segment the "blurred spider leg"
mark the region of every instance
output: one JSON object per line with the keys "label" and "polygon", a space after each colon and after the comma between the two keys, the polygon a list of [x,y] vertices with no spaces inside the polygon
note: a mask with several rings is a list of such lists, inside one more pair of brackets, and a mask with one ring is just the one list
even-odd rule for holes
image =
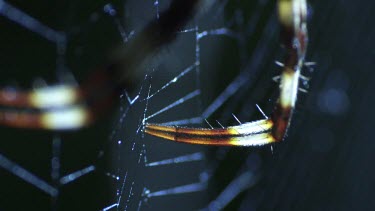
{"label": "blurred spider leg", "polygon": [[[145,73],[137,71],[137,68],[150,56],[154,54],[162,47],[172,42],[177,37],[177,32],[181,30],[198,10],[201,0],[174,0],[166,11],[160,14],[158,19],[150,22],[136,37],[129,41],[126,47],[121,47],[119,51],[115,53],[112,63],[106,67],[94,72],[80,87],[64,84],[43,87],[28,91],[27,89],[23,91],[10,88],[0,89],[0,125],[22,128],[42,129],[53,130],[66,130],[77,129],[89,124],[112,105],[114,101],[114,97],[123,89],[131,90],[135,88],[140,75],[145,75]],[[20,109],[32,109],[32,111],[23,111]]]}
{"label": "blurred spider leg", "polygon": [[151,135],[178,142],[207,145],[224,146],[255,146],[267,144],[283,140],[286,134],[290,123],[297,98],[299,78],[300,78],[300,71],[304,63],[305,52],[307,45],[307,32],[306,23],[307,9],[305,0],[278,0],[278,9],[279,19],[281,26],[281,42],[287,50],[286,58],[284,64],[277,62],[283,68],[280,77],[280,94],[271,118],[242,124],[241,125],[219,129],[189,128],[174,126],[165,126],[154,124],[145,124],[145,132]]}
{"label": "blurred spider leg", "polygon": [[44,110],[40,112],[32,112],[10,111],[0,111],[0,124],[12,127],[19,128],[41,129],[54,130],[68,130],[80,128],[84,126],[89,124],[93,118],[91,112],[87,111],[89,110],[83,106],[74,106],[66,108],[48,110],[46,111]]}
{"label": "blurred spider leg", "polygon": [[52,107],[64,106],[78,102],[81,98],[81,94],[79,90],[75,86],[65,85],[56,85],[54,86],[50,86],[39,88],[29,91],[18,90],[11,88],[7,88],[0,90],[0,105],[5,106],[21,108],[31,108],[42,109]]}
{"label": "blurred spider leg", "polygon": [[48,107],[42,109],[22,110],[24,108],[0,108],[0,125],[4,125],[12,127],[21,128],[55,130],[72,130],[81,128],[89,125],[113,105],[113,101],[114,97],[110,95],[106,95],[93,98],[87,98],[85,103],[78,103],[62,106]]}

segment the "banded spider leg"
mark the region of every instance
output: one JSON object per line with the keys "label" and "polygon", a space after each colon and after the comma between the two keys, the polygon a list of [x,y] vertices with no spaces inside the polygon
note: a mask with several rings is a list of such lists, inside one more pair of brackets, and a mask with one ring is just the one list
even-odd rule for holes
{"label": "banded spider leg", "polygon": [[307,25],[307,9],[306,0],[278,0],[278,17],[281,28],[281,37],[280,42],[287,50],[280,78],[280,91],[279,96],[271,117],[261,120],[246,123],[236,126],[216,129],[194,128],[188,128],[176,126],[166,126],[148,123],[145,126],[145,132],[151,135],[178,142],[194,144],[225,146],[257,146],[282,141],[286,135],[291,119],[297,98],[301,67],[303,67],[308,40]]}

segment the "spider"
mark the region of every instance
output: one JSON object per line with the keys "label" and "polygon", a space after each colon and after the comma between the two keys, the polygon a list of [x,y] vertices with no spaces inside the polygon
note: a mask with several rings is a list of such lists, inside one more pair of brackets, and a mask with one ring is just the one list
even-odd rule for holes
{"label": "spider", "polygon": [[[168,9],[160,15],[159,19],[151,22],[133,39],[124,47],[117,51],[113,62],[95,72],[79,87],[66,84],[62,84],[26,91],[7,89],[0,90],[0,105],[10,110],[0,111],[0,124],[14,127],[53,130],[66,130],[77,129],[88,125],[98,118],[97,117],[114,104],[114,98],[124,89],[131,90],[137,82],[143,72],[135,69],[147,58],[156,52],[162,46],[172,42],[198,9],[203,0],[174,0]],[[144,128],[145,133],[173,141],[194,144],[225,146],[251,146],[262,145],[281,141],[285,138],[291,119],[297,98],[299,80],[302,76],[300,72],[305,63],[305,55],[308,41],[307,26],[307,9],[306,0],[278,0],[278,16],[281,27],[281,43],[287,50],[280,79],[280,93],[271,117],[230,127],[219,129],[191,128],[145,123]]]}

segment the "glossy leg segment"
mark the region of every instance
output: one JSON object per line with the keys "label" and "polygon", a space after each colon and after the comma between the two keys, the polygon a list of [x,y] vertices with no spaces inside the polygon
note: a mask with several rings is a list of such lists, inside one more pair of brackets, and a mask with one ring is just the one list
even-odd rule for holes
{"label": "glossy leg segment", "polygon": [[165,126],[154,124],[147,124],[145,127],[145,132],[151,135],[178,142],[194,144],[210,145],[223,146],[258,146],[275,142],[275,140],[272,135],[271,131],[273,124],[271,120],[266,119],[242,124],[238,126],[234,126],[223,129],[220,128],[216,129],[194,128],[189,128],[174,126]]}

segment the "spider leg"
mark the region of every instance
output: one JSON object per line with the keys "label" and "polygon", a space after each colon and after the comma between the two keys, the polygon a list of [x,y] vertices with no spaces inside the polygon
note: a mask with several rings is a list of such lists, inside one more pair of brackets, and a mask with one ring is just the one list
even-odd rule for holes
{"label": "spider leg", "polygon": [[102,98],[95,99],[90,103],[80,103],[50,108],[46,108],[37,110],[28,108],[28,110],[17,109],[11,108],[13,109],[1,108],[0,111],[0,125],[2,125],[19,128],[54,130],[73,130],[88,126],[92,123],[111,107],[113,106],[114,97],[112,95],[108,95]]}
{"label": "spider leg", "polygon": [[49,86],[35,89],[30,91],[28,90],[18,90],[10,88],[7,88],[0,90],[0,105],[2,106],[32,108],[39,109],[43,109],[53,107],[58,107],[70,105],[75,103],[79,101],[81,97],[81,93],[75,86],[63,85],[56,85],[54,86]]}
{"label": "spider leg", "polygon": [[85,106],[81,106],[77,105],[64,108],[36,111],[25,112],[15,110],[9,111],[0,111],[0,124],[3,125],[18,128],[40,129],[53,130],[70,130],[80,128],[84,126],[89,124],[93,119],[93,115]]}
{"label": "spider leg", "polygon": [[178,142],[197,144],[223,146],[251,146],[262,145],[283,140],[287,133],[291,120],[296,101],[299,88],[300,71],[304,64],[304,59],[307,46],[307,28],[306,24],[307,10],[306,0],[278,0],[278,10],[279,20],[281,27],[281,37],[280,41],[287,50],[285,61],[275,63],[282,67],[282,74],[276,79],[280,80],[280,94],[270,119],[261,120],[221,129],[185,128],[174,126],[165,126],[154,124],[145,124],[145,132],[151,135]]}
{"label": "spider leg", "polygon": [[8,88],[0,90],[0,125],[20,128],[54,130],[69,130],[78,129],[91,124],[105,110],[112,106],[114,101],[114,95],[116,92],[113,85],[109,85],[109,81],[104,71],[99,71],[100,74],[94,74],[80,87],[64,84],[43,87],[27,91],[22,91]]}
{"label": "spider leg", "polygon": [[271,134],[271,130],[273,125],[272,120],[267,119],[244,123],[238,126],[234,126],[225,128],[212,129],[200,128],[189,128],[174,126],[164,126],[156,124],[146,124],[145,128],[145,132],[151,135],[178,142],[194,144],[224,146],[258,146],[275,142],[275,140]]}

